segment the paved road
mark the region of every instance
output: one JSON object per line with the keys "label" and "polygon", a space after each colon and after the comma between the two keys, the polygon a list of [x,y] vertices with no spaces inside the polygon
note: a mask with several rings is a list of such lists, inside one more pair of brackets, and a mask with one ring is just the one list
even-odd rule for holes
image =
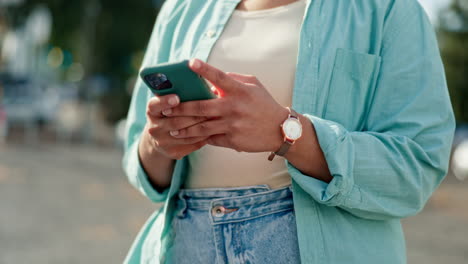
{"label": "paved road", "polygon": [[[0,146],[0,264],[35,263],[39,264],[86,263],[121,263],[133,239],[140,227],[156,206],[145,199],[128,185],[120,168],[121,154],[119,150],[71,146],[41,146],[29,147],[16,145]],[[408,244],[409,263],[440,264],[468,264],[468,209],[466,201],[468,197],[468,182],[460,183],[449,177],[441,187],[423,212],[417,216],[404,221]]]}

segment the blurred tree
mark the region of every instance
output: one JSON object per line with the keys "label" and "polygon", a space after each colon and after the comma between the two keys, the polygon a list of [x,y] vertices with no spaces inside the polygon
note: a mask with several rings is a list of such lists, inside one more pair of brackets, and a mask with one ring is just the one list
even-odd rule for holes
{"label": "blurred tree", "polygon": [[449,88],[456,117],[459,123],[468,123],[468,0],[453,0],[452,5],[440,14],[439,34],[441,46],[441,52],[443,57]]}
{"label": "blurred tree", "polygon": [[[83,64],[85,73],[85,79],[96,76],[105,77],[110,81],[109,89],[97,98],[101,103],[106,119],[110,122],[115,122],[125,116],[128,107],[130,96],[127,91],[128,80],[137,74],[138,69],[141,59],[140,55],[147,45],[161,0],[132,1],[124,0],[88,0],[78,1],[56,0],[28,0],[22,5],[11,7],[7,10],[10,20],[14,26],[19,26],[34,7],[41,4],[45,5],[50,9],[53,19],[53,26],[51,40],[51,45],[60,47],[65,50],[71,51],[74,61]],[[80,87],[82,98],[86,100],[96,93],[83,81]]]}

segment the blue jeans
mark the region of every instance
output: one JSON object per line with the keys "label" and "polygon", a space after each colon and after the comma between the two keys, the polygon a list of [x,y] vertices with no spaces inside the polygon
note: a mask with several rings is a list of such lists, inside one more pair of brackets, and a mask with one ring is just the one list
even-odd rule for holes
{"label": "blue jeans", "polygon": [[266,184],[248,187],[205,189],[181,189],[176,202],[177,209],[172,224],[172,229],[174,233],[174,243],[169,251],[173,259],[170,263],[184,264],[207,263],[300,263],[299,251],[296,226],[291,187],[287,187],[271,190]]}

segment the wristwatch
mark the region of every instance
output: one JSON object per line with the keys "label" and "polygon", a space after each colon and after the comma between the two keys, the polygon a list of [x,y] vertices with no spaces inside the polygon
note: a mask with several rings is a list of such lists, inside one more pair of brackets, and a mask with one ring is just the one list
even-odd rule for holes
{"label": "wristwatch", "polygon": [[295,142],[297,140],[301,137],[302,133],[302,125],[300,121],[298,113],[292,109],[288,107],[289,113],[290,111],[288,118],[280,125],[282,133],[284,137],[284,141],[280,148],[275,152],[271,152],[268,158],[269,161],[272,161],[276,155],[283,156],[286,154],[289,149]]}

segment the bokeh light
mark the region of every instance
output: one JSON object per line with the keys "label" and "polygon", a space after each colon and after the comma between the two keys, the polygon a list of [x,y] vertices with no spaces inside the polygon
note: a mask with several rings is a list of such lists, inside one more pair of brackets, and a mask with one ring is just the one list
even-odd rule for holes
{"label": "bokeh light", "polygon": [[468,178],[468,140],[465,140],[457,146],[453,154],[452,161],[452,166],[454,175],[460,180],[464,180],[464,179]]}
{"label": "bokeh light", "polygon": [[84,76],[85,73],[83,65],[80,63],[73,63],[68,69],[66,75],[66,79],[71,82],[78,82],[82,80]]}
{"label": "bokeh light", "polygon": [[57,68],[61,66],[64,60],[64,54],[61,48],[57,47],[53,47],[49,52],[47,56],[47,63],[50,67],[55,68]]}
{"label": "bokeh light", "polygon": [[139,51],[139,52],[134,53],[131,59],[131,63],[132,69],[136,72],[138,71],[140,67],[144,56],[144,52],[143,51]]}

